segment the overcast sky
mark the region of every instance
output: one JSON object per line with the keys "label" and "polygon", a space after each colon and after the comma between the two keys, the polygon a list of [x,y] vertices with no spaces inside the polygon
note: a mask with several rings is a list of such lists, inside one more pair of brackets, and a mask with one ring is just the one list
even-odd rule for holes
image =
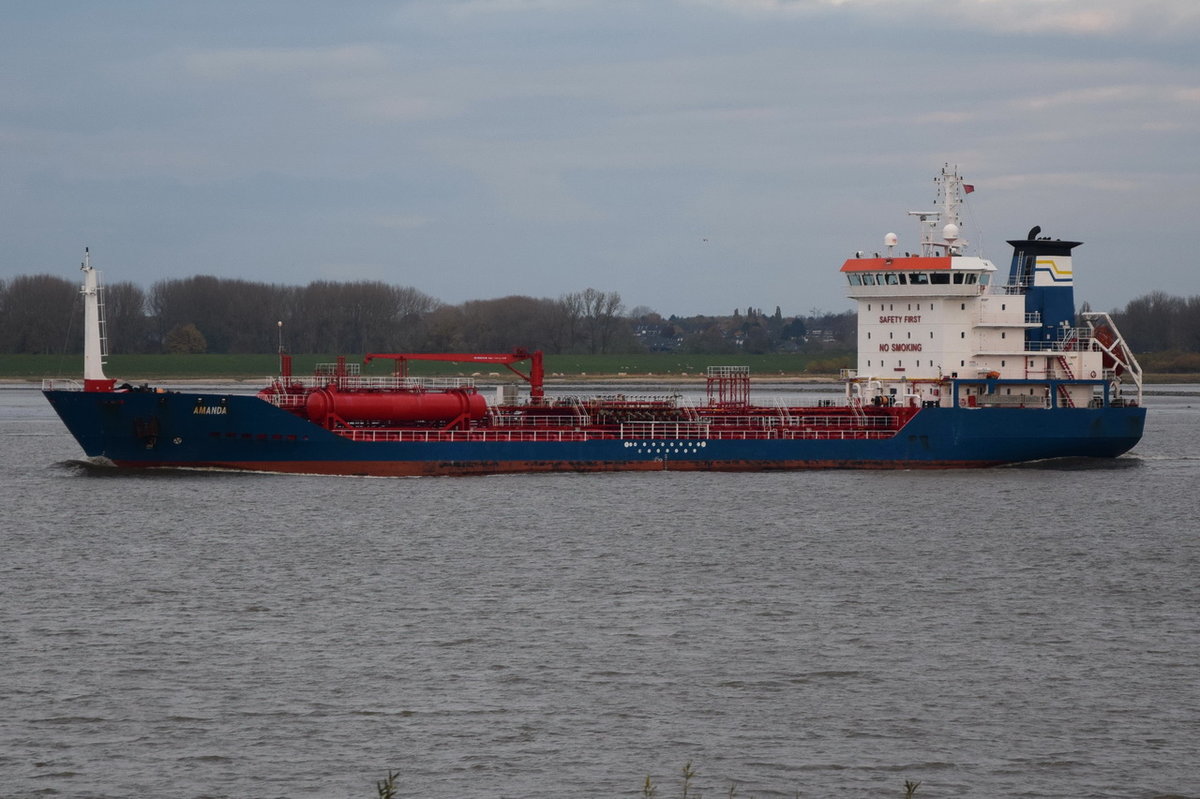
{"label": "overcast sky", "polygon": [[837,269],[854,250],[880,250],[887,231],[911,248],[917,229],[905,211],[932,205],[934,175],[949,161],[975,186],[963,234],[1006,271],[1012,239],[1041,224],[1044,235],[1085,241],[1075,254],[1076,299],[1108,310],[1155,289],[1186,297],[1200,293],[1195,241],[1200,223],[1200,4],[1192,0],[400,0],[392,2],[256,0],[5,0],[0,12],[0,277],[47,272],[74,280],[85,245],[108,282],[131,280],[147,288],[156,280],[205,274],[287,284],[362,278],[413,287],[448,303],[518,294],[549,298],[593,286],[666,315],[725,314],[750,305],[789,314],[850,309]]}

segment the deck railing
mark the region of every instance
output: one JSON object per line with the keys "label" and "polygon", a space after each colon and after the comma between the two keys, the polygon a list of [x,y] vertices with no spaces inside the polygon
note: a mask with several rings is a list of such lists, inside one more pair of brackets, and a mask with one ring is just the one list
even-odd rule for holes
{"label": "deck railing", "polygon": [[898,422],[890,417],[869,417],[865,420],[857,420],[852,416],[804,417],[812,423],[804,426],[741,427],[685,422],[632,422],[598,428],[550,428],[524,424],[504,427],[478,427],[465,430],[429,429],[372,429],[354,428],[333,430],[336,434],[358,442],[578,442],[594,440],[749,440],[798,439],[831,440],[880,439],[895,436]]}
{"label": "deck railing", "polygon": [[405,390],[416,390],[439,391],[450,389],[472,388],[476,385],[474,377],[399,377],[392,375],[364,375],[352,374],[343,376],[329,375],[311,375],[290,377],[285,380],[276,376],[268,377],[266,382],[270,385],[277,385],[281,383],[288,389],[307,391],[326,387],[332,383],[342,390],[374,391]]}
{"label": "deck railing", "polygon": [[57,390],[62,391],[83,391],[83,386],[82,382],[76,379],[43,379],[41,386],[43,391]]}

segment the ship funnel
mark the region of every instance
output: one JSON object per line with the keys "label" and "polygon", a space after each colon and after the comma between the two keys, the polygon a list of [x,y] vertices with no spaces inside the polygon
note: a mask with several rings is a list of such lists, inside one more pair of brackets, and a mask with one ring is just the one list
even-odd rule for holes
{"label": "ship funnel", "polygon": [[1010,289],[1025,296],[1025,310],[1030,319],[1040,323],[1040,327],[1027,329],[1027,341],[1035,342],[1057,341],[1068,335],[1075,325],[1075,312],[1073,289],[1072,249],[1080,246],[1081,242],[1035,238],[1042,230],[1035,226],[1026,240],[1012,240],[1008,242],[1014,249],[1009,279]]}

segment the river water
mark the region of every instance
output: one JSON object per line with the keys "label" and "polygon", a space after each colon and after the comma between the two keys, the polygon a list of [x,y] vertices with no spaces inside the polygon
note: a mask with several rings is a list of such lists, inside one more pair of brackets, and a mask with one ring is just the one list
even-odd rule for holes
{"label": "river water", "polygon": [[1144,441],[1116,461],[941,472],[658,473],[403,479],[334,478],[211,473],[125,474],[79,465],[80,451],[36,389],[7,386],[0,399],[0,797],[372,797],[378,780],[395,771],[400,797],[639,797],[649,775],[661,799],[682,795],[682,767],[692,762],[691,795],[779,797],[903,797],[905,779],[922,782],[916,797],[1200,797],[1200,394],[1194,386],[1154,387]]}

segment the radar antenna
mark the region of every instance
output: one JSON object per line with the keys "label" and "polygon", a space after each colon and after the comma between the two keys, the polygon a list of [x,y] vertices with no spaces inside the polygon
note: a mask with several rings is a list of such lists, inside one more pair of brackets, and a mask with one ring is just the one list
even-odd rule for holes
{"label": "radar antenna", "polygon": [[[951,168],[947,163],[939,176],[934,179],[938,188],[940,209],[928,211],[909,211],[908,215],[917,217],[920,229],[921,256],[949,255],[961,255],[968,242],[959,236],[961,225],[959,210],[963,201],[963,180],[957,172],[957,167]],[[944,219],[945,225],[939,225]]]}

